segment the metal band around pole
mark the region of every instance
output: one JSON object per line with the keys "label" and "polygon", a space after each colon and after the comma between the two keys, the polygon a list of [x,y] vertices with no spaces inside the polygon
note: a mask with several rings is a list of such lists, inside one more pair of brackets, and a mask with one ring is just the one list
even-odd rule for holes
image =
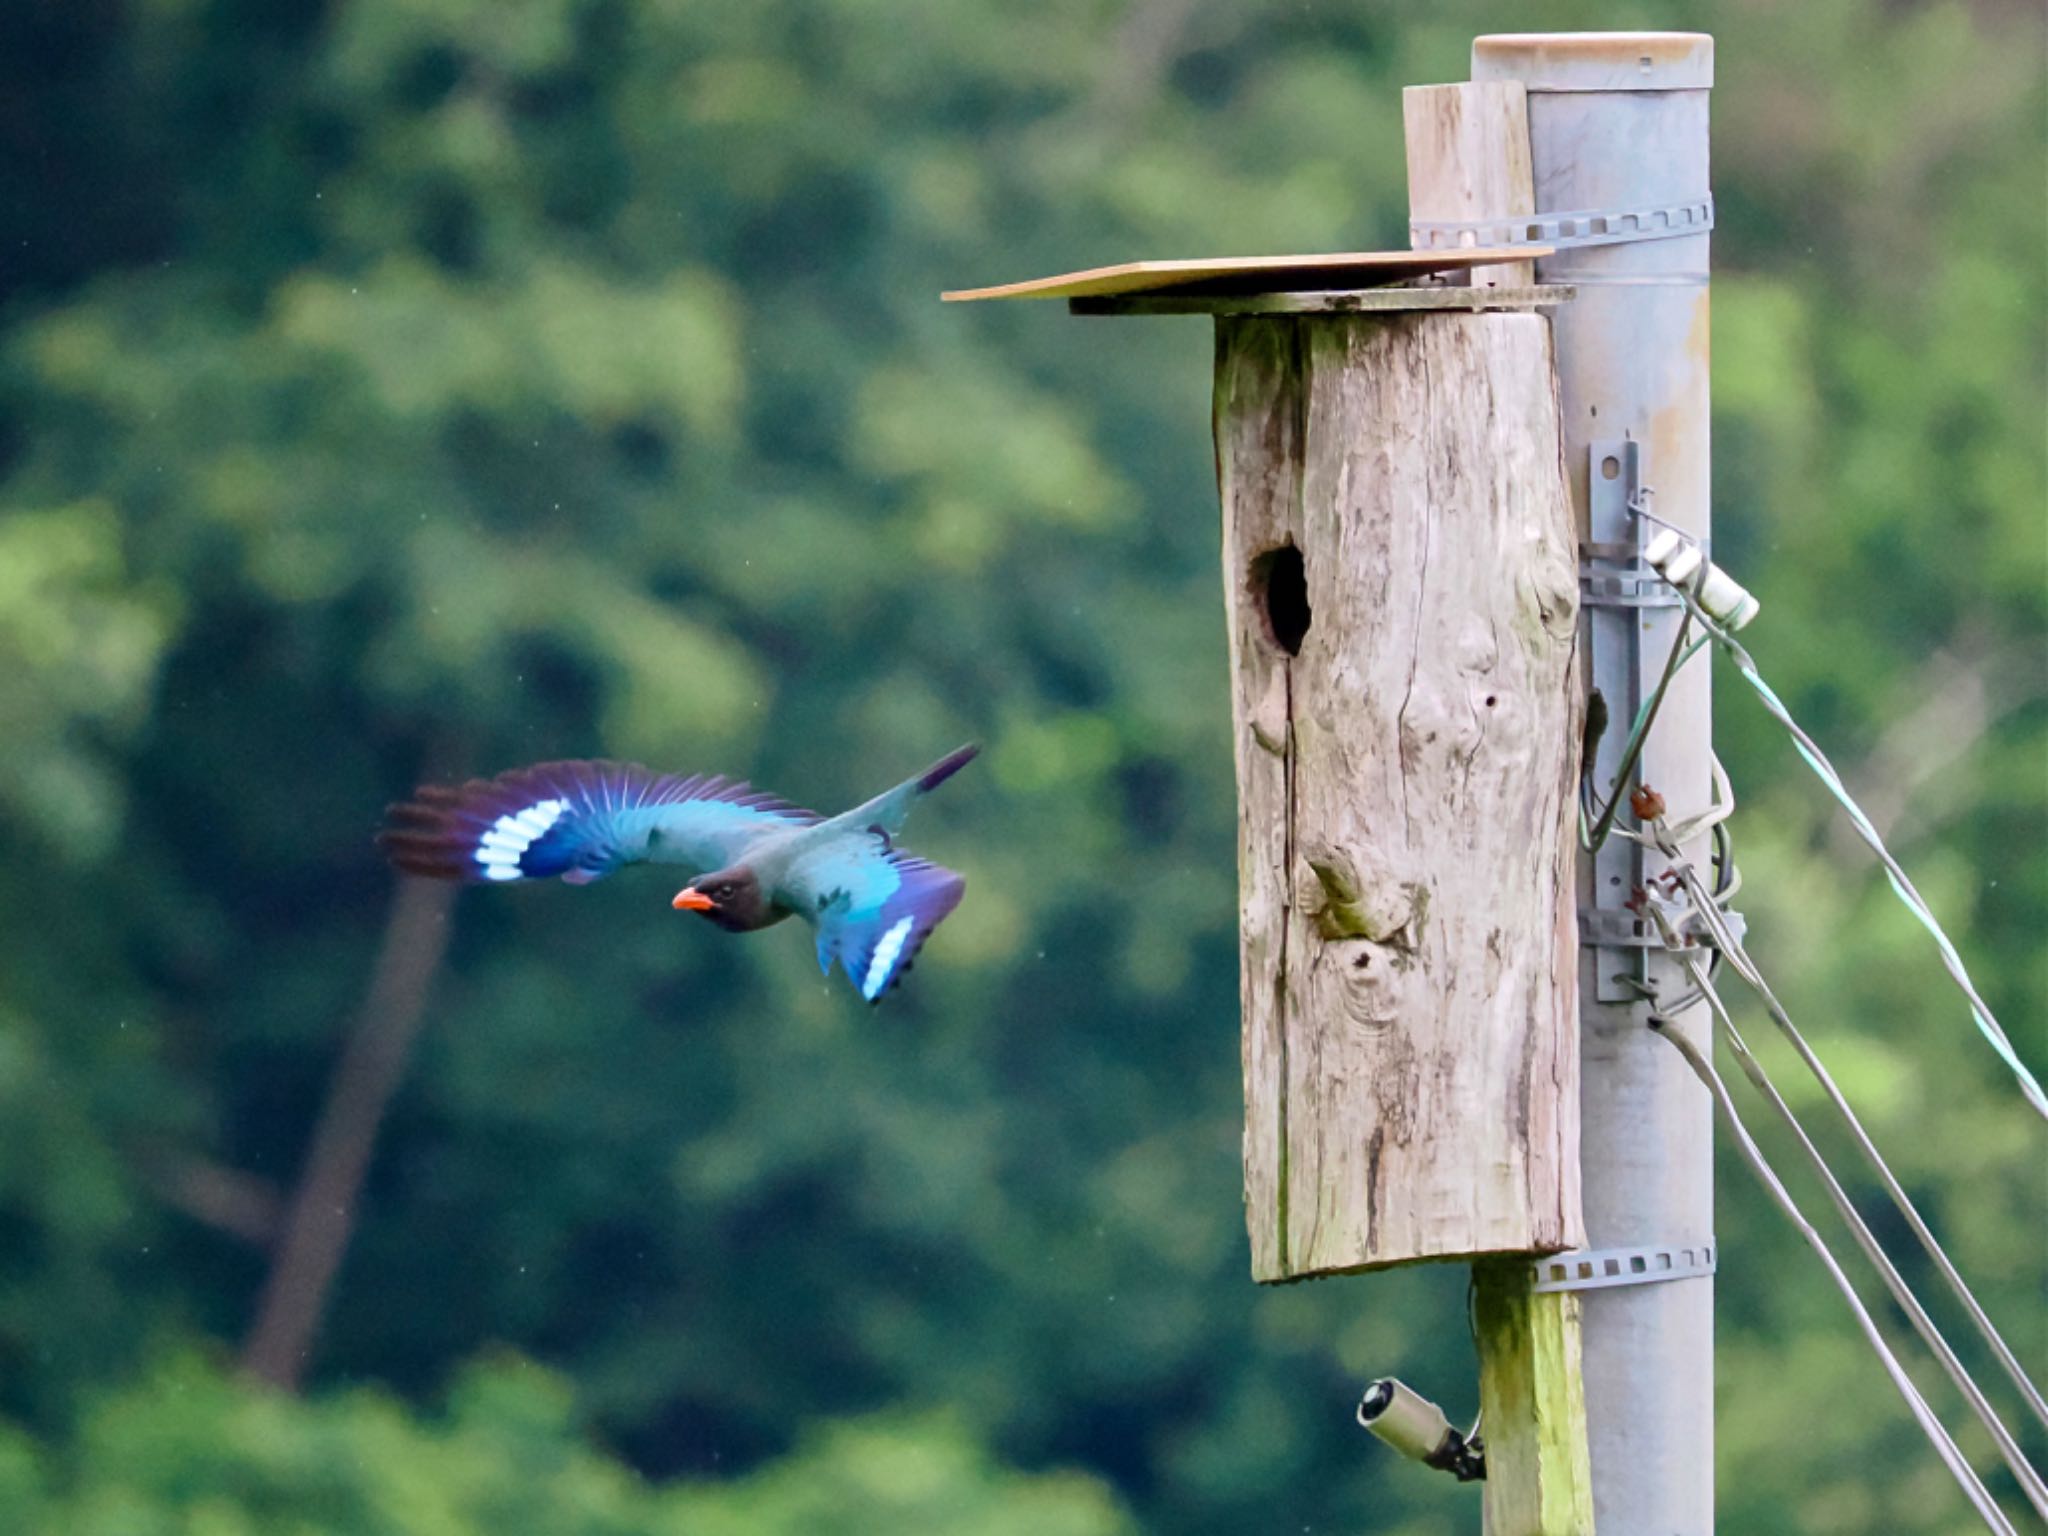
{"label": "metal band around pole", "polygon": [[1531,1263],[1533,1289],[1540,1293],[1587,1290],[1630,1285],[1642,1285],[1710,1276],[1716,1272],[1716,1245],[1710,1241],[1702,1244],[1658,1245],[1576,1251],[1546,1256]]}
{"label": "metal band around pole", "polygon": [[1715,222],[1713,198],[1709,195],[1680,202],[1626,210],[1553,213],[1459,221],[1412,221],[1409,226],[1412,250],[1436,250],[1544,245],[1559,250],[1693,236],[1710,232]]}

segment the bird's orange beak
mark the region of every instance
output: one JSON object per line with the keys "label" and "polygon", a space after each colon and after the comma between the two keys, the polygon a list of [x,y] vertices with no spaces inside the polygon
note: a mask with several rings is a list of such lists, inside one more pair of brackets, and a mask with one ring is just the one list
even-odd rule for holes
{"label": "bird's orange beak", "polygon": [[686,887],[673,898],[672,907],[677,910],[704,912],[714,910],[715,904],[709,897],[694,888]]}

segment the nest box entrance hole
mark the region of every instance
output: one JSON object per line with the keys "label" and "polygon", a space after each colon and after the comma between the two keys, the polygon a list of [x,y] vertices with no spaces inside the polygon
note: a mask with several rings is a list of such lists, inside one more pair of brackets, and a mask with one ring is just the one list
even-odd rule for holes
{"label": "nest box entrance hole", "polygon": [[1290,657],[1297,657],[1312,620],[1302,553],[1291,541],[1253,557],[1248,574],[1249,588],[1262,618],[1266,639]]}

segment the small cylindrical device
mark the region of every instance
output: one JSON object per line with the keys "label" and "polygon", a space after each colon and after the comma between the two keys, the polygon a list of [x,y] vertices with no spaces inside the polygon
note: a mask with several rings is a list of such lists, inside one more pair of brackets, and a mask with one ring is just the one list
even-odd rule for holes
{"label": "small cylindrical device", "polygon": [[1358,1405],[1357,1422],[1406,1458],[1455,1474],[1461,1482],[1483,1478],[1483,1456],[1476,1438],[1469,1440],[1449,1422],[1442,1409],[1395,1378],[1383,1378],[1370,1383]]}
{"label": "small cylindrical device", "polygon": [[[1664,528],[1656,533],[1643,553],[1645,558],[1671,585],[1690,588],[1698,580],[1696,597],[1703,611],[1730,630],[1739,630],[1754,618],[1761,607],[1757,599],[1720,567],[1707,560],[1701,545],[1674,529]],[[1699,573],[1704,565],[1706,575],[1700,580]]]}

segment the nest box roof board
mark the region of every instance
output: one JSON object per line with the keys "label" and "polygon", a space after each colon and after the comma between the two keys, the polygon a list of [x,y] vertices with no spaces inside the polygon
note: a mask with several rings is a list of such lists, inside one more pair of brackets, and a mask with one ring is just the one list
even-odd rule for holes
{"label": "nest box roof board", "polygon": [[1136,261],[984,288],[944,292],[942,299],[955,302],[994,299],[1069,299],[1141,294],[1213,295],[1360,289],[1382,286],[1434,274],[1549,255],[1549,246],[1518,246],[1511,249],[1487,248],[1426,252],[1408,250],[1193,260]]}

